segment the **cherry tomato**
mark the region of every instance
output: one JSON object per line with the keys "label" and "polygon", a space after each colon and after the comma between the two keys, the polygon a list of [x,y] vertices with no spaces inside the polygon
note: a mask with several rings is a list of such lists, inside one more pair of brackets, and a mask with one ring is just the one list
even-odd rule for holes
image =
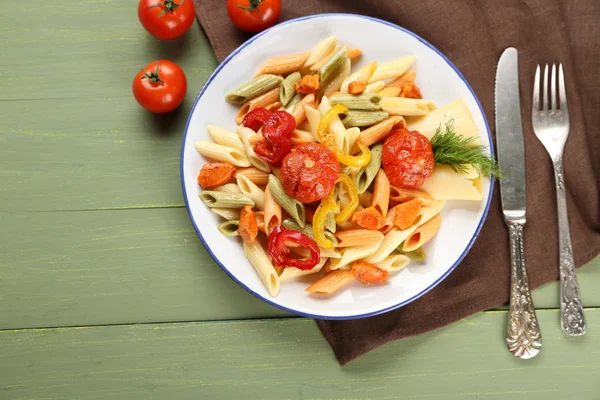
{"label": "cherry tomato", "polygon": [[147,31],[155,37],[162,40],[169,40],[177,38],[187,31],[193,23],[195,16],[193,0],[140,0],[138,7],[138,16],[141,23]]}
{"label": "cherry tomato", "polygon": [[309,203],[320,200],[331,193],[340,174],[340,169],[339,164],[333,152],[325,146],[315,143],[297,145],[295,152],[291,152],[284,158],[280,172],[280,177],[282,185],[287,194],[293,197],[303,203]]}
{"label": "cherry tomato", "polygon": [[227,0],[227,10],[230,20],[240,29],[249,32],[260,32],[274,25],[279,17],[281,10],[281,0]]}
{"label": "cherry tomato", "polygon": [[183,70],[176,64],[167,60],[159,60],[149,64],[135,76],[132,86],[133,93],[135,98],[141,106],[150,111],[156,113],[165,113],[173,110],[179,106],[184,99],[187,89],[187,81]]}
{"label": "cherry tomato", "polygon": [[434,164],[434,158],[431,144],[428,139],[417,131],[410,131],[405,128],[401,128],[396,130],[385,140],[382,155],[382,162],[385,173],[392,184],[398,186],[405,188],[416,188],[422,185],[428,177],[432,175]]}

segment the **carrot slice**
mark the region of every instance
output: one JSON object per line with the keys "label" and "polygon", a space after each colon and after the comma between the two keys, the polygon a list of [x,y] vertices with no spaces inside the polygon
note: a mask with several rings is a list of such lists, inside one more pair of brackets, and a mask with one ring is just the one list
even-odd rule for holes
{"label": "carrot slice", "polygon": [[402,88],[401,97],[417,99],[422,99],[422,95],[420,90],[417,85],[413,84],[407,84]]}
{"label": "carrot slice", "polygon": [[213,162],[215,163],[204,164],[197,179],[199,185],[206,189],[211,189],[223,185],[231,180],[236,171],[235,167],[231,164],[227,162]]}
{"label": "carrot slice", "polygon": [[366,88],[366,84],[364,82],[356,81],[352,81],[348,86],[348,93],[353,94],[360,94],[364,92]]}
{"label": "carrot slice", "polygon": [[295,83],[295,89],[297,93],[308,94],[316,92],[320,87],[319,75],[306,75],[299,81]]}
{"label": "carrot slice", "polygon": [[422,204],[418,197],[407,202],[399,204],[395,208],[395,212],[396,214],[393,221],[394,226],[398,227],[400,230],[404,230],[410,227],[415,221],[420,214]]}
{"label": "carrot slice", "polygon": [[251,206],[245,206],[240,212],[240,216],[238,232],[244,241],[248,243],[253,242],[256,238],[258,234],[258,225],[257,221],[256,216]]}
{"label": "carrot slice", "polygon": [[352,216],[351,221],[356,223],[362,227],[366,229],[377,230],[382,228],[385,224],[386,220],[383,216],[375,207],[372,206],[365,209],[358,211],[354,212]]}
{"label": "carrot slice", "polygon": [[361,283],[365,284],[380,283],[385,281],[388,279],[389,275],[388,271],[383,270],[371,264],[361,261],[357,261],[353,264],[351,272]]}

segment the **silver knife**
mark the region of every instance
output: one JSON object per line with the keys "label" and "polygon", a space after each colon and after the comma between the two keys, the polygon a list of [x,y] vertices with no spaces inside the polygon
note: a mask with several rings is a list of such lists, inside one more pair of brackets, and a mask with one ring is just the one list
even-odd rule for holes
{"label": "silver knife", "polygon": [[524,151],[519,90],[518,53],[515,48],[507,48],[500,57],[497,68],[495,86],[496,138],[498,163],[506,178],[500,181],[500,188],[502,207],[505,222],[509,229],[511,258],[511,285],[509,315],[506,339],[509,350],[518,357],[526,359],[534,357],[540,351],[542,339],[529,288],[525,264],[523,231],[526,220],[526,188]]}

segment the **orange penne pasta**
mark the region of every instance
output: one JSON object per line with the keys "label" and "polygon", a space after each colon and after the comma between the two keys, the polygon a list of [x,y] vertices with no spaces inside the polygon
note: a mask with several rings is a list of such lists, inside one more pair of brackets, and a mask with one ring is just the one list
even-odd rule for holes
{"label": "orange penne pasta", "polygon": [[257,108],[266,107],[274,103],[278,102],[280,95],[280,90],[279,86],[271,90],[256,98],[249,101],[242,105],[236,117],[236,121],[237,125],[242,124],[244,118],[246,114],[253,110]]}
{"label": "orange penne pasta", "polygon": [[306,104],[310,106],[314,106],[315,98],[315,94],[308,94],[295,106],[291,114],[293,115],[296,121],[297,126],[306,120],[306,113],[302,104]]}
{"label": "orange penne pasta", "polygon": [[248,179],[257,185],[267,185],[270,173],[258,169],[254,167],[250,167],[248,168],[238,169],[235,174],[241,174],[245,175]]}
{"label": "orange penne pasta", "polygon": [[274,199],[271,194],[269,185],[267,184],[265,191],[264,219],[264,226],[265,232],[268,236],[276,226],[281,224],[282,218],[282,212],[281,207]]}
{"label": "orange penne pasta", "polygon": [[273,75],[286,74],[291,73],[299,70],[304,64],[310,55],[310,52],[306,52],[297,54],[274,58],[268,60],[259,70],[256,75],[267,74],[275,74]]}
{"label": "orange penne pasta", "polygon": [[308,287],[306,291],[319,294],[329,294],[333,293],[338,290],[342,287],[356,279],[350,270],[337,269],[329,273]]}
{"label": "orange penne pasta", "polygon": [[362,55],[362,50],[357,48],[348,48],[347,51],[347,57],[351,60],[352,60]]}
{"label": "orange penne pasta", "polygon": [[381,232],[373,230],[363,229],[350,229],[352,230],[339,231],[335,233],[335,235],[339,242],[337,248],[345,247],[372,246],[379,244],[382,241],[384,236]]}
{"label": "orange penne pasta", "polygon": [[389,210],[387,214],[385,223],[383,226],[379,231],[385,235],[386,234],[395,226],[394,224],[394,220],[396,216],[396,211],[397,211],[396,207],[394,207]]}
{"label": "orange penne pasta", "polygon": [[371,192],[367,191],[363,192],[365,193],[359,194],[359,205],[363,207],[369,207],[372,203],[373,194]]}
{"label": "orange penne pasta", "polygon": [[405,127],[406,123],[403,117],[397,116],[393,116],[369,128],[362,131],[358,137],[354,146],[352,153],[356,154],[360,151],[358,147],[358,143],[362,144],[369,147],[378,142],[386,138],[395,127]]}
{"label": "orange penne pasta", "polygon": [[330,52],[327,56],[323,57],[321,60],[314,64],[310,67],[310,70],[314,72],[318,71],[321,67],[331,56],[335,51],[335,48],[334,50]]}
{"label": "orange penne pasta", "polygon": [[433,202],[436,200],[429,193],[423,190],[419,189],[406,189],[391,185],[390,188],[390,201],[394,203],[403,203],[411,200],[415,198],[420,199],[422,203],[428,204]]}
{"label": "orange penne pasta", "polygon": [[405,85],[412,84],[413,84],[416,78],[416,71],[407,71],[401,75],[397,78],[388,83],[385,87],[388,88],[397,88],[402,89]]}
{"label": "orange penne pasta", "polygon": [[435,216],[425,223],[417,228],[409,237],[405,239],[402,250],[405,252],[413,251],[419,248],[428,241],[436,235],[440,228],[441,224],[441,214],[436,214]]}
{"label": "orange penne pasta", "polygon": [[388,211],[390,195],[390,183],[388,178],[383,169],[380,169],[375,178],[374,183],[374,187],[371,205],[384,217],[386,217]]}

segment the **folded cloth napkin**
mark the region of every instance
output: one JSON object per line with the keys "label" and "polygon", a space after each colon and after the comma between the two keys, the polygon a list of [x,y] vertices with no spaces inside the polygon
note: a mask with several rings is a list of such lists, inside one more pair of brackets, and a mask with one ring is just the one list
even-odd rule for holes
{"label": "folded cloth napkin", "polygon": [[[600,170],[600,72],[597,67],[600,63],[600,3],[596,0],[498,0],[494,1],[432,0],[411,1],[387,0],[283,0],[281,21],[312,14],[339,12],[368,15],[389,21],[408,29],[424,38],[444,53],[461,71],[472,86],[483,106],[490,125],[494,126],[494,84],[496,65],[501,52],[511,45],[519,50],[519,59],[522,113],[527,170],[527,222],[525,233],[527,265],[530,285],[534,288],[558,278],[558,241],[556,199],[551,161],[542,145],[534,136],[530,114],[534,73],[537,64],[562,62],[565,70],[571,125],[570,135],[566,146],[564,164],[570,227],[576,265],[580,266],[593,259],[600,251],[599,184]],[[475,313],[507,302],[509,298],[510,260],[507,228],[503,221],[497,185],[487,219],[473,247],[458,268],[430,292],[402,308],[377,316],[358,320],[317,322],[342,365],[374,348],[391,341],[421,334],[449,324]],[[211,43],[218,60],[222,61],[227,55],[249,37],[230,23],[223,0],[195,0],[197,16]]]}

